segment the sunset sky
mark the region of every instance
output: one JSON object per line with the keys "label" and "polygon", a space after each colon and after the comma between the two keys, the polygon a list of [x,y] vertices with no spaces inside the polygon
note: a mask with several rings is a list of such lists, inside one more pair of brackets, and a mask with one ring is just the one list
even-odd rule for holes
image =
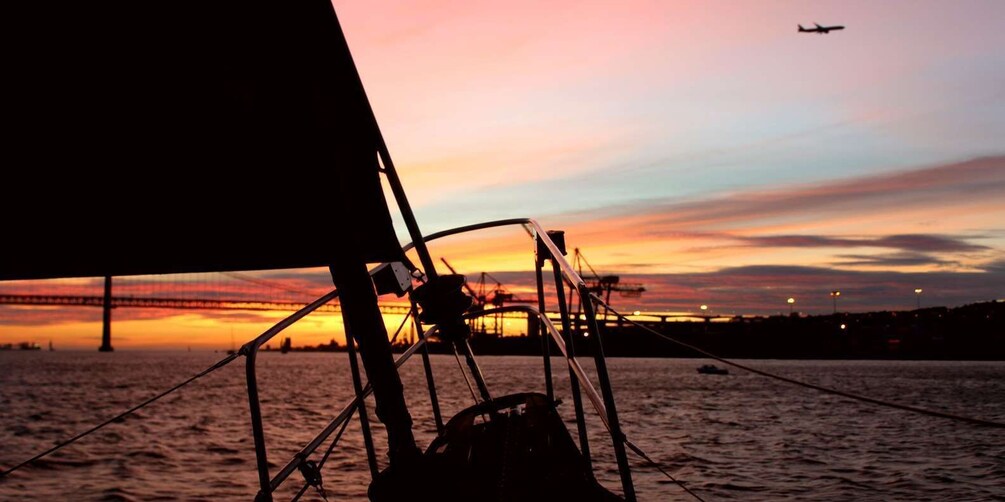
{"label": "sunset sky", "polygon": [[[666,1],[353,2],[337,0],[335,6],[379,122],[422,229],[426,233],[492,219],[533,216],[548,228],[566,230],[569,247],[579,247],[597,270],[647,287],[641,299],[615,299],[626,310],[689,311],[704,303],[721,313],[770,314],[788,310],[785,299],[794,296],[799,311],[815,314],[831,312],[830,290],[841,289],[841,310],[911,309],[916,303],[914,288],[923,288],[922,304],[951,306],[1005,296],[1005,1],[670,2]],[[285,314],[116,310],[115,347],[228,347],[233,332],[239,344]],[[522,230],[489,233],[483,240],[452,239],[432,248],[470,277],[487,270],[518,292],[529,291],[533,249]],[[0,308],[0,343],[52,340],[61,347],[94,348],[100,335],[100,309]],[[256,277],[322,293],[328,280],[323,271],[260,272]],[[321,317],[294,333],[295,345],[341,337],[334,316]],[[797,24],[809,25],[845,24],[846,30],[825,35],[797,33]],[[97,281],[56,281],[52,291],[80,288],[98,292]],[[0,284],[1,291],[43,286]]]}

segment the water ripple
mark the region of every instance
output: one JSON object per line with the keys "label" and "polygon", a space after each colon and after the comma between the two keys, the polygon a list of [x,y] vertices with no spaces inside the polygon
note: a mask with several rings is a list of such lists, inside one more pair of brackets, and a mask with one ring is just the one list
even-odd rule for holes
{"label": "water ripple", "polygon": [[[702,360],[617,359],[609,362],[625,433],[675,475],[709,500],[1003,500],[1001,486],[1005,486],[1005,443],[1000,432],[869,406],[784,385],[740,372],[725,376],[698,375],[694,370]],[[248,500],[258,489],[243,368],[234,365],[1,481],[0,499],[149,500]],[[103,354],[63,352],[21,353],[0,352],[0,465],[10,465],[124,409],[216,361],[221,354],[134,352]],[[1002,421],[1005,416],[1005,363],[818,361],[750,361],[752,365],[792,377],[899,402]],[[353,396],[344,354],[264,354],[259,356],[259,378],[271,472],[286,464]],[[364,500],[369,476],[358,422],[353,422],[325,467],[326,487],[336,500]],[[480,360],[494,394],[544,389],[540,358],[489,357]],[[427,445],[435,433],[421,365],[412,363],[402,372],[419,442]],[[433,365],[445,418],[471,404],[453,358],[434,356]],[[588,430],[597,478],[614,490],[621,486],[611,444],[597,418],[590,416]],[[682,490],[639,460],[633,474],[641,500],[685,500]],[[567,371],[556,371],[554,377],[560,412],[577,440]],[[373,423],[379,463],[386,465],[386,435],[380,423]],[[280,489],[276,499],[288,498],[301,486],[298,473]]]}

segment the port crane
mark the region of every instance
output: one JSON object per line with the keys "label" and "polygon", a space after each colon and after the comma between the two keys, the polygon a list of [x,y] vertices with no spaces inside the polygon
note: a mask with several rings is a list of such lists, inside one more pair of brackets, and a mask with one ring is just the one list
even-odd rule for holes
{"label": "port crane", "polygon": [[[643,284],[637,283],[622,282],[619,275],[600,275],[589,263],[578,247],[574,251],[573,266],[584,280],[590,292],[603,298],[605,304],[610,304],[611,293],[617,291],[620,297],[631,298],[638,298],[646,290]],[[601,316],[602,319],[606,318],[607,313],[606,307]],[[584,264],[590,274],[584,274],[583,268]],[[570,295],[570,301],[569,309],[572,310],[572,295]]]}
{"label": "port crane", "polygon": [[[534,304],[538,300],[521,298],[511,292],[497,279],[487,272],[481,272],[479,281],[474,289],[466,280],[463,287],[474,299],[470,310],[475,311],[483,310],[488,306],[496,308],[515,303]],[[490,331],[483,315],[472,320],[472,331],[476,333],[489,334],[499,336],[503,335],[503,323],[502,314],[495,314]],[[458,274],[452,266],[446,259],[441,257],[441,262],[454,274]]]}
{"label": "port crane", "polygon": [[[585,281],[591,292],[599,295],[603,295],[605,302],[609,303],[611,294],[614,290],[622,297],[638,298],[646,290],[643,284],[635,283],[621,282],[620,276],[614,275],[600,275],[589,263],[579,248],[574,248],[574,254],[573,267],[577,269]],[[590,274],[583,275],[583,265],[589,270]]]}

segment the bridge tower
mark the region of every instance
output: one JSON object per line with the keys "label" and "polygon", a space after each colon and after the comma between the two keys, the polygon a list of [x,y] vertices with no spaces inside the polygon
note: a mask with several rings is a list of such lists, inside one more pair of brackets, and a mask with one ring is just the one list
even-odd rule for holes
{"label": "bridge tower", "polygon": [[101,352],[112,352],[113,350],[110,339],[112,299],[112,277],[106,275],[104,284],[103,315],[102,343],[98,350]]}

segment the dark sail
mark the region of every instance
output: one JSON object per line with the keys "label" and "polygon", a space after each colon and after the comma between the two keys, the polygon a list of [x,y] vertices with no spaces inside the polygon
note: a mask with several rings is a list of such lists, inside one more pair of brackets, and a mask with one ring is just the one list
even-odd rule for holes
{"label": "dark sail", "polygon": [[268,1],[203,0],[171,2],[33,2],[5,15],[8,24],[2,121],[5,129],[0,264],[0,280],[12,279],[326,266],[347,253],[370,262],[397,260],[401,255],[378,176],[379,133],[332,5],[326,0]]}

